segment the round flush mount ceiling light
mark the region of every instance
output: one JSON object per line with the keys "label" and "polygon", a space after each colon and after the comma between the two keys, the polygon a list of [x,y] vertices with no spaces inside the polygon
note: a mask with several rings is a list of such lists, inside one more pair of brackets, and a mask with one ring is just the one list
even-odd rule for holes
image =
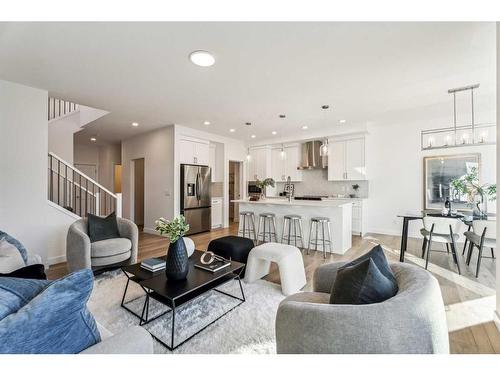
{"label": "round flush mount ceiling light", "polygon": [[302,126],[303,131],[304,130],[307,130],[309,128],[307,127],[309,126],[306,125]]}
{"label": "round flush mount ceiling light", "polygon": [[198,66],[204,67],[208,67],[214,65],[215,61],[215,60],[214,56],[210,53],[206,51],[200,50],[191,53],[189,56],[190,61],[194,64]]}
{"label": "round flush mount ceiling light", "polygon": [[134,127],[138,127],[139,125],[140,124],[136,122],[132,122],[131,125]]}
{"label": "round flush mount ceiling light", "polygon": [[342,124],[347,122],[346,121],[345,119],[340,119],[342,120],[338,120],[340,121],[338,122]]}
{"label": "round flush mount ceiling light", "polygon": [[256,135],[251,135],[252,140],[254,138],[256,138]]}
{"label": "round flush mount ceiling light", "polygon": [[209,125],[211,124],[210,121],[204,121],[203,124],[208,126]]}
{"label": "round flush mount ceiling light", "polygon": [[276,131],[272,131],[272,135],[276,135],[278,133]]}
{"label": "round flush mount ceiling light", "polygon": [[97,141],[96,137],[92,137],[91,136],[90,141],[95,142]]}
{"label": "round flush mount ceiling light", "polygon": [[233,128],[229,129],[230,132],[233,133],[237,130],[234,129]]}

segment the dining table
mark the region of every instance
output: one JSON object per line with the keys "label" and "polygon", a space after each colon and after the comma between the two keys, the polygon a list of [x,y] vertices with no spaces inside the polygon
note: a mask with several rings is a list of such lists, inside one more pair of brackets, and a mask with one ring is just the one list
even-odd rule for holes
{"label": "dining table", "polygon": [[[424,210],[417,212],[411,212],[403,213],[396,216],[402,218],[403,222],[401,238],[400,253],[400,262],[405,262],[405,253],[407,249],[408,237],[408,229],[410,221],[418,220],[422,220],[424,216],[434,216],[446,218],[455,218],[462,221],[468,228],[467,230],[470,230],[472,226],[473,220],[477,220],[482,219],[482,220],[496,217],[496,214],[492,213],[488,213],[487,217],[485,218],[476,217],[466,213],[459,212],[448,215],[444,215],[440,212],[435,210]],[[463,252],[464,254],[467,244],[467,239],[464,244],[464,248]]]}

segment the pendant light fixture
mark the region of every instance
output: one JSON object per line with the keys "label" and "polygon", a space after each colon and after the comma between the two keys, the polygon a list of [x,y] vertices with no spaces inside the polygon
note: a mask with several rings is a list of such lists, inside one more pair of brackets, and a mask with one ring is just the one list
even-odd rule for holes
{"label": "pendant light fixture", "polygon": [[[476,123],[475,115],[474,100],[474,90],[478,89],[480,84],[471,85],[448,90],[448,93],[453,95],[453,127],[437,128],[421,131],[421,149],[424,150],[477,145],[490,145],[495,144],[496,136],[496,123]],[[457,125],[457,93],[470,93],[470,100],[471,112],[470,125]]]}
{"label": "pendant light fixture", "polygon": [[282,143],[281,145],[280,156],[281,160],[285,160],[286,158],[286,153],[284,149],[284,145]]}
{"label": "pendant light fixture", "polygon": [[328,139],[324,139],[321,146],[320,147],[320,156],[324,157],[328,155]]}

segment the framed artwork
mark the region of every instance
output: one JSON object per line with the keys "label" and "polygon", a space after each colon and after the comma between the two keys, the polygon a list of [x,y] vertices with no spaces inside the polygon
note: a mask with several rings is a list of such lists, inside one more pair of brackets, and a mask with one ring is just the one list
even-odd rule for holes
{"label": "framed artwork", "polygon": [[424,210],[442,210],[445,201],[448,196],[452,203],[453,209],[462,210],[471,210],[467,205],[466,197],[462,196],[451,187],[451,181],[461,177],[470,172],[473,167],[477,168],[479,179],[481,174],[480,163],[480,153],[473,153],[475,154],[445,155],[428,157],[424,157],[424,172],[423,176],[424,202]]}

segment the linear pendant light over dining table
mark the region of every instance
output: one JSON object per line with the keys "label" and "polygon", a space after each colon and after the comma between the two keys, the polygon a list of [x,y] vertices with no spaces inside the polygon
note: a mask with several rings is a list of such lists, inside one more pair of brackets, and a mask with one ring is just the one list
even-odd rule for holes
{"label": "linear pendant light over dining table", "polygon": [[[491,145],[495,144],[496,134],[496,123],[475,123],[474,98],[474,90],[479,88],[480,84],[466,86],[452,89],[448,89],[448,93],[453,95],[453,126],[451,127],[429,129],[421,131],[421,149],[424,150],[483,145]],[[471,116],[471,121],[470,125],[457,125],[457,93],[470,92]]]}

